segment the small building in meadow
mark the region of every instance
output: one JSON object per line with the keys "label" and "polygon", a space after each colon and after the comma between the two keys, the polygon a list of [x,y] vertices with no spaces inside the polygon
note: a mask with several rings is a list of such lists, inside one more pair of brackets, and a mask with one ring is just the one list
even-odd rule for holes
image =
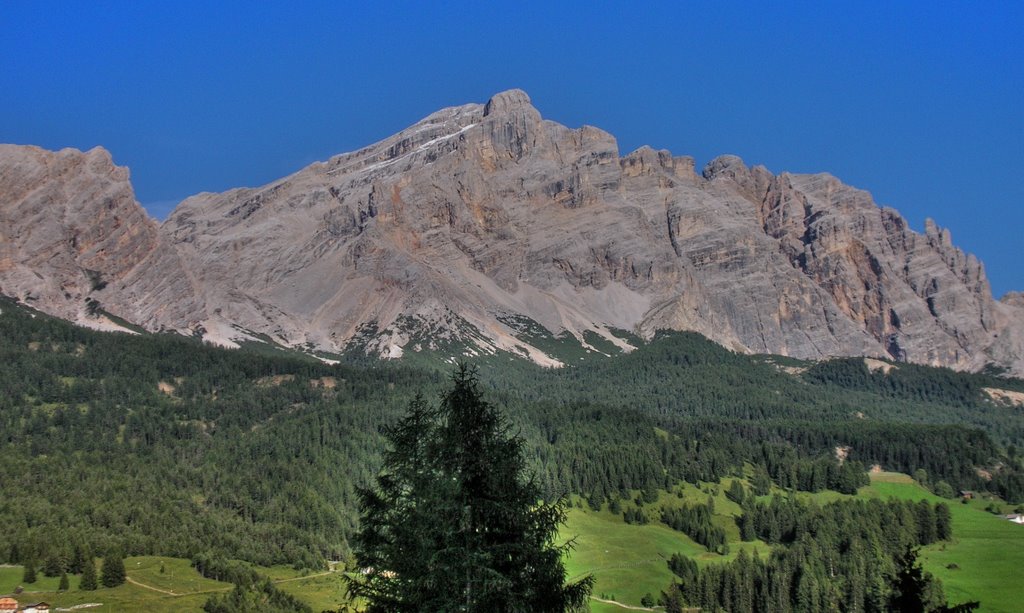
{"label": "small building in meadow", "polygon": [[27,605],[22,609],[22,613],[50,613],[51,609],[50,604],[44,602],[40,602],[35,604]]}
{"label": "small building in meadow", "polygon": [[1008,515],[1004,515],[1004,518],[1013,523],[1017,524],[1024,525],[1024,514],[1010,514]]}
{"label": "small building in meadow", "polygon": [[8,597],[0,598],[0,613],[15,613],[18,609],[18,602],[13,598]]}

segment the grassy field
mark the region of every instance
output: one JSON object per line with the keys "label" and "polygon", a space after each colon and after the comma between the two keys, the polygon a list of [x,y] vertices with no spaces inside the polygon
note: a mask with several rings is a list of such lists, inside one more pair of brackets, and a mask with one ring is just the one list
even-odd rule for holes
{"label": "grassy field", "polygon": [[[654,521],[642,526],[626,524],[619,515],[613,515],[605,509],[599,512],[573,507],[561,535],[565,538],[576,537],[576,547],[565,564],[571,577],[592,573],[596,579],[594,595],[637,607],[643,595],[649,592],[656,597],[673,579],[666,562],[671,553],[679,552],[692,557],[701,565],[731,560],[742,547],[766,555],[770,548],[764,542],[742,543],[733,519],[739,512],[738,507],[723,496],[729,484],[728,478],[720,485],[702,484],[701,489],[686,484],[683,490],[685,502],[705,502],[710,494],[715,499],[716,523],[726,528],[730,550],[728,557],[710,553],[684,535]],[[983,510],[990,501],[976,500],[967,504],[946,500],[952,512],[954,541],[934,544],[922,550],[921,559],[924,568],[942,580],[948,601],[956,603],[977,600],[982,603],[981,611],[996,613],[1013,613],[1024,610],[1024,587],[1019,578],[1024,567],[1024,526],[1015,525]],[[858,497],[943,501],[915,483],[909,476],[896,473],[873,474],[871,484],[858,491]],[[823,503],[847,497],[834,491],[800,495]],[[617,605],[592,602],[591,611],[602,613],[625,610]],[[683,503],[674,495],[663,493],[658,502],[648,506]]]}
{"label": "grassy field", "polygon": [[293,595],[312,607],[313,611],[317,613],[326,610],[336,611],[346,601],[345,592],[345,585],[340,573],[323,574],[315,573],[311,575],[276,580],[276,584],[280,589]]}
{"label": "grassy field", "polygon": [[[38,572],[38,581],[33,584],[22,584],[22,566],[0,568],[0,593],[11,594],[18,585],[23,585],[26,590],[15,598],[22,604],[40,601],[45,601],[56,607],[67,607],[89,603],[102,605],[88,611],[151,611],[158,613],[188,610],[195,611],[200,610],[211,592],[230,590],[231,585],[201,577],[191,566],[188,560],[156,557],[135,557],[124,560],[129,582],[115,588],[103,588],[93,591],[78,591],[80,576],[69,576],[70,589],[64,593],[56,591],[60,579],[44,577]],[[159,572],[162,564],[165,572]]]}
{"label": "grassy field", "polygon": [[[631,525],[624,522],[621,515],[613,515],[604,508],[599,513],[588,509],[574,508],[569,512],[568,521],[561,533],[564,538],[575,538],[575,548],[566,560],[568,575],[575,578],[589,573],[595,576],[596,584],[592,595],[639,607],[641,598],[648,592],[656,598],[671,581],[673,576],[667,565],[668,557],[677,552],[693,558],[701,565],[732,560],[741,549],[766,555],[770,549],[764,542],[743,543],[733,517],[739,514],[739,507],[723,495],[731,480],[725,480],[724,485],[702,484],[701,489],[686,483],[675,494],[662,492],[657,502],[645,506],[651,511],[651,522],[646,525]],[[673,530],[655,520],[652,510],[663,505],[676,506],[686,503],[706,502],[709,497],[714,499],[716,516],[714,522],[726,530],[730,552],[725,556],[710,552],[682,533]],[[620,607],[592,601],[592,612],[623,611]],[[683,498],[677,495],[682,490]]]}
{"label": "grassy field", "polygon": [[[39,573],[37,583],[24,585],[25,591],[16,597],[20,604],[44,601],[56,607],[65,608],[80,604],[93,603],[100,605],[87,611],[141,611],[157,613],[187,611],[199,611],[211,594],[231,590],[231,584],[204,578],[193,569],[188,560],[153,556],[127,558],[125,562],[129,582],[115,588],[103,588],[93,591],[78,591],[79,576],[70,576],[70,590],[58,593],[59,578],[48,578]],[[344,589],[340,573],[317,573],[305,576],[288,567],[256,568],[262,574],[271,577],[279,588],[296,596],[317,611],[336,610],[343,601]],[[23,568],[19,566],[2,566],[0,570],[0,594],[11,594],[17,586],[22,585]]]}
{"label": "grassy field", "polygon": [[[1024,526],[1014,524],[983,510],[990,503],[985,500],[975,500],[966,505],[956,501],[948,501],[953,519],[953,541],[949,543],[938,543],[923,549],[921,557],[923,568],[942,580],[947,598],[950,602],[981,601],[981,610],[994,613],[1015,613],[1024,609],[1024,585],[1021,580],[1024,563]],[[873,476],[871,485],[861,490],[860,496],[938,501],[942,500],[922,488],[905,475],[883,474],[877,477]]]}

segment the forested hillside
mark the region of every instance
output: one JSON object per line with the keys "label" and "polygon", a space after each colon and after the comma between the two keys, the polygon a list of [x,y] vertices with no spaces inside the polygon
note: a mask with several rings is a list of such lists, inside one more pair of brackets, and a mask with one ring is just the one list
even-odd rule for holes
{"label": "forested hillside", "polygon": [[[367,483],[381,465],[382,427],[395,421],[418,391],[432,399],[446,383],[451,366],[438,358],[435,368],[389,363],[328,365],[304,356],[214,348],[176,335],[131,335],[91,332],[4,301],[0,307],[0,424],[0,562],[73,558],[76,549],[101,554],[116,548],[128,555],[222,556],[266,564],[286,563],[315,569],[327,559],[346,559],[357,516],[355,487]],[[575,366],[551,371],[506,357],[480,360],[480,378],[492,401],[501,406],[525,439],[527,454],[544,495],[581,494],[595,506],[627,490],[655,491],[684,481],[711,481],[746,470],[762,481],[800,490],[855,490],[870,464],[910,473],[922,470],[934,487],[943,482],[951,489],[989,489],[1010,500],[1024,500],[1024,477],[1016,450],[1024,439],[1022,408],[989,400],[983,388],[1021,389],[1022,382],[900,364],[887,374],[867,370],[862,361],[850,360],[809,365],[767,356],[738,356],[694,334],[663,334],[631,354],[607,358],[589,354]]]}

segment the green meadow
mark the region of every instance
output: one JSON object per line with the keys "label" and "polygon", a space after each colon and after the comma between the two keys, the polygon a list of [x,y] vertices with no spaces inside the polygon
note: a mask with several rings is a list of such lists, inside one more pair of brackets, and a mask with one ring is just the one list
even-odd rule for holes
{"label": "green meadow", "polygon": [[[985,510],[989,500],[974,500],[967,504],[962,504],[958,501],[948,501],[953,519],[953,540],[949,543],[937,543],[923,549],[921,557],[923,568],[942,580],[947,599],[952,602],[981,601],[981,611],[1015,613],[1024,610],[1024,585],[1021,581],[1024,564],[1024,526],[1012,523]],[[942,500],[918,485],[905,475],[883,474],[859,492],[860,496],[938,501]],[[1004,506],[1001,511],[1009,512],[1011,508]]]}
{"label": "green meadow", "polygon": [[[128,582],[115,588],[100,588],[94,591],[78,591],[79,576],[70,576],[70,590],[58,593],[59,578],[48,578],[39,573],[35,584],[22,584],[23,570],[21,566],[0,566],[0,594],[12,594],[20,584],[25,590],[14,597],[22,604],[46,601],[56,608],[65,608],[85,604],[99,605],[86,610],[95,612],[138,611],[158,613],[188,611],[200,611],[211,594],[231,590],[232,584],[204,578],[185,559],[151,556],[126,558],[125,562]],[[298,597],[315,611],[337,610],[344,601],[344,586],[340,572],[328,572],[303,575],[287,567],[256,568],[259,572],[271,578],[279,588]]]}
{"label": "green meadow", "polygon": [[[767,555],[770,547],[761,541],[742,542],[734,519],[740,512],[739,507],[723,495],[732,479],[725,479],[722,484],[701,484],[700,488],[689,484],[681,484],[673,493],[661,492],[658,501],[644,506],[651,522],[643,526],[624,523],[622,516],[609,513],[606,505],[598,512],[576,506],[570,510],[567,522],[561,533],[566,539],[573,538],[574,546],[566,561],[566,568],[570,578],[591,573],[596,579],[593,596],[639,607],[641,599],[648,592],[655,598],[672,581],[673,576],[666,563],[673,553],[681,553],[694,559],[701,565],[730,561],[743,549],[752,554]],[[685,503],[706,502],[709,497],[714,499],[716,516],[713,523],[725,528],[730,552],[725,556],[710,552],[684,534],[671,529],[658,521],[656,510],[663,506],[679,506]],[[592,611],[623,611],[621,607],[592,601]],[[623,502],[624,509],[635,505],[630,502]]]}
{"label": "green meadow", "polygon": [[[651,524],[631,525],[607,511],[607,505],[599,512],[577,507],[570,510],[567,523],[562,532],[563,538],[574,538],[575,547],[565,562],[570,578],[592,573],[596,580],[593,595],[637,608],[646,593],[656,596],[674,579],[666,560],[677,551],[694,558],[700,566],[731,560],[741,548],[766,556],[771,549],[764,542],[742,543],[734,519],[740,509],[723,495],[731,481],[727,479],[720,485],[703,483],[700,489],[688,484],[682,485],[683,499],[675,493],[662,493],[658,502],[645,506],[651,510]],[[922,548],[920,558],[923,568],[941,579],[948,600],[953,603],[981,601],[980,611],[995,613],[1016,613],[1024,609],[1024,586],[1020,579],[1024,563],[1024,526],[1013,524],[985,510],[990,500],[975,500],[963,505],[957,500],[945,500],[951,509],[954,539]],[[706,501],[710,495],[715,499],[716,523],[727,530],[730,553],[726,556],[710,553],[685,535],[654,520],[653,509],[663,504]],[[902,473],[872,474],[872,483],[858,491],[858,497],[942,501]],[[796,494],[823,503],[846,497],[833,491],[814,494]],[[596,601],[591,604],[592,611],[601,613],[626,610],[621,607]]]}

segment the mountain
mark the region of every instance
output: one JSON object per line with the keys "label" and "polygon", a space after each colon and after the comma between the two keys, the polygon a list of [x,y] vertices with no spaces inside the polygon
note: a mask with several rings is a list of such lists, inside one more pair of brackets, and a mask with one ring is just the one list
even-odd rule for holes
{"label": "mountain", "polygon": [[0,291],[63,317],[89,322],[89,313],[108,313],[150,329],[173,329],[225,344],[244,338],[268,338],[283,345],[335,353],[355,348],[388,357],[430,348],[469,353],[515,352],[544,365],[561,363],[548,347],[552,337],[596,350],[629,350],[637,335],[648,339],[657,329],[694,330],[735,351],[780,354],[803,358],[867,355],[975,371],[990,364],[1024,375],[1024,302],[1017,293],[995,302],[980,261],[953,246],[949,232],[928,221],[924,234],[915,233],[895,210],[877,207],[868,193],[845,185],[831,175],[774,174],[729,155],[714,159],[698,174],[692,159],[645,147],[621,157],[614,137],[594,127],[571,129],[543,119],[522,90],[499,93],[485,103],[443,109],[380,143],[312,165],[267,186],[191,196],[158,228],[134,201],[126,170],[114,166],[105,151],[49,153],[32,147],[0,147]]}
{"label": "mountain", "polygon": [[69,148],[55,153],[31,146],[0,145],[0,293],[8,294],[49,313],[92,327],[120,330],[120,326],[100,313],[105,308],[149,329],[181,328],[181,323],[201,319],[203,311],[198,292],[193,289],[188,271],[172,245],[163,240],[158,226],[135,200],[127,169],[115,166],[108,152],[98,147],[84,153]]}

